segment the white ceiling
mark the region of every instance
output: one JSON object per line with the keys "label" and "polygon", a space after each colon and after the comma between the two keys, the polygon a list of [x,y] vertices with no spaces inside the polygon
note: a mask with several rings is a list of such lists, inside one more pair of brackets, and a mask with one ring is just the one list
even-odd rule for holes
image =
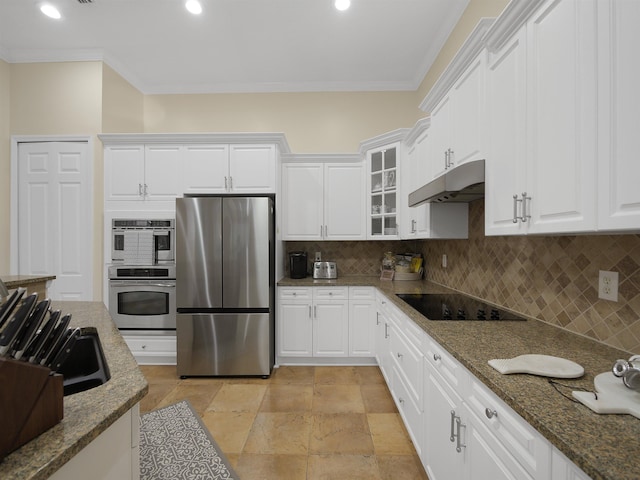
{"label": "white ceiling", "polygon": [[341,13],[333,7],[333,0],[202,0],[203,15],[193,16],[186,11],[183,0],[47,0],[58,6],[63,19],[53,21],[39,12],[39,0],[0,0],[0,58],[10,63],[29,62],[102,60],[145,94],[164,93],[268,92],[416,90],[470,0],[353,0],[350,10]]}

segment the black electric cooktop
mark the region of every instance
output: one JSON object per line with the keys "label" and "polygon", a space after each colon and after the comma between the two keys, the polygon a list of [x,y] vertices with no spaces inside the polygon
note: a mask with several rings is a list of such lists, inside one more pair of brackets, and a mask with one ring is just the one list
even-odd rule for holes
{"label": "black electric cooktop", "polygon": [[510,312],[468,296],[460,294],[395,294],[401,299],[424,316],[431,320],[478,321],[499,321],[501,320],[522,321],[526,319]]}

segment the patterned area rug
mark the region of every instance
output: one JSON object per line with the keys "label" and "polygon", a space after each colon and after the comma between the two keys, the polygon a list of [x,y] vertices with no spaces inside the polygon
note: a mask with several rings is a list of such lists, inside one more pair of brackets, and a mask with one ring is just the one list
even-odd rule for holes
{"label": "patterned area rug", "polygon": [[142,415],[140,429],[140,480],[239,480],[239,478],[201,420],[188,401],[183,401]]}

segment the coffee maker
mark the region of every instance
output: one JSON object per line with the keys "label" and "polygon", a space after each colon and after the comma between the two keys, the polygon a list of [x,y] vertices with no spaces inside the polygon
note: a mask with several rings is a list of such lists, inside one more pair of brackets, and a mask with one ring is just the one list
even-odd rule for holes
{"label": "coffee maker", "polygon": [[302,251],[289,252],[289,268],[290,278],[295,279],[299,279],[307,277],[307,253]]}

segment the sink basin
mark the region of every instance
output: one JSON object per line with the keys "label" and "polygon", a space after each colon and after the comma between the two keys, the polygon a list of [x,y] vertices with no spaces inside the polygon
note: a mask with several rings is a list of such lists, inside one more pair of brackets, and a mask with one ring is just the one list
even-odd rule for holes
{"label": "sink basin", "polygon": [[60,372],[63,376],[64,394],[65,396],[85,391],[105,383],[110,379],[110,372],[104,354],[97,331],[94,327],[81,328],[81,333],[72,350],[67,359],[61,367]]}

